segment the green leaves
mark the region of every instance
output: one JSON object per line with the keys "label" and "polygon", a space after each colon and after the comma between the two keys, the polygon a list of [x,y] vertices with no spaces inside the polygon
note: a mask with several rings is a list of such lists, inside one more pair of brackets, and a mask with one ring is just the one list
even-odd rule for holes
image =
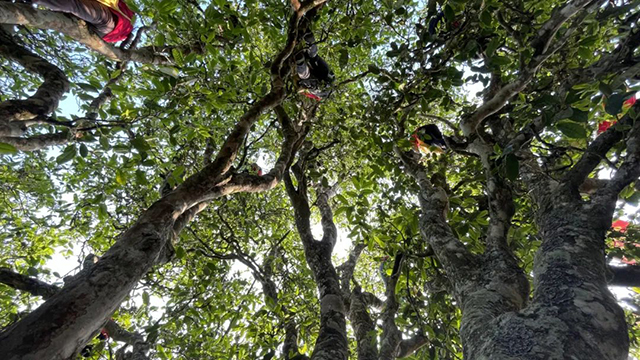
{"label": "green leaves", "polygon": [[581,110],[574,108],[572,108],[572,113],[569,119],[578,122],[586,123],[587,122],[589,118],[588,117],[589,113],[590,112]]}
{"label": "green leaves", "polygon": [[0,142],[0,154],[12,154],[17,152],[17,150],[13,145],[5,143]]}
{"label": "green leaves", "polygon": [[76,155],[77,154],[77,150],[75,145],[69,145],[63,150],[62,154],[57,157],[55,161],[59,164],[62,164],[72,160]]}
{"label": "green leaves", "polygon": [[449,22],[455,20],[455,12],[452,7],[448,4],[444,6],[444,13],[445,19]]}
{"label": "green leaves", "polygon": [[565,135],[570,138],[577,139],[582,139],[588,137],[585,128],[581,125],[571,121],[560,121],[555,125],[557,129],[561,131]]}

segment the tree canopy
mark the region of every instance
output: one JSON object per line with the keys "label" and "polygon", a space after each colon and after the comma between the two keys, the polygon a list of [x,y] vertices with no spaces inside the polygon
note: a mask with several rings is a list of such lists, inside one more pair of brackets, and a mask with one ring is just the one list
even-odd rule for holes
{"label": "tree canopy", "polygon": [[[107,44],[82,20],[25,2],[0,1],[0,235],[0,353],[12,359],[281,359],[619,359],[638,354],[640,332],[636,293],[640,287],[640,228],[636,221],[640,190],[640,106],[635,103],[640,79],[640,0],[524,0],[332,1],[125,0],[137,16],[133,33],[122,44]],[[301,36],[312,30],[320,54],[336,74],[327,96],[319,101],[302,96],[295,61],[306,45]],[[440,127],[445,150],[419,151],[411,141],[415,130],[429,123]],[[632,288],[623,296],[612,296],[611,286]],[[62,256],[76,267],[68,273],[60,270]],[[107,338],[95,338],[104,328]]]}

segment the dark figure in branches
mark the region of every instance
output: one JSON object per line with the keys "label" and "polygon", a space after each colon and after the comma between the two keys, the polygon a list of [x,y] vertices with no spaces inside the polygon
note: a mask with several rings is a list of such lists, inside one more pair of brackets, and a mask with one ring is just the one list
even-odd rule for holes
{"label": "dark figure in branches", "polygon": [[298,85],[302,94],[316,100],[320,100],[328,95],[328,91],[324,90],[325,87],[333,82],[336,77],[325,60],[318,56],[318,51],[315,39],[312,33],[309,31],[302,36],[305,43],[305,48],[296,55],[296,69],[299,80]]}
{"label": "dark figure in branches", "polygon": [[447,146],[444,137],[437,126],[434,124],[427,124],[417,129],[412,135],[411,139],[416,151],[427,154],[435,151],[440,153],[447,148]]}
{"label": "dark figure in branches", "polygon": [[[435,15],[437,16],[432,17],[428,24],[428,31],[429,35],[433,36],[436,35],[438,26],[442,22],[445,17],[445,13],[441,10]],[[455,20],[449,23],[450,27],[449,31],[450,30],[452,29],[456,29],[460,26],[460,22],[456,20]]]}

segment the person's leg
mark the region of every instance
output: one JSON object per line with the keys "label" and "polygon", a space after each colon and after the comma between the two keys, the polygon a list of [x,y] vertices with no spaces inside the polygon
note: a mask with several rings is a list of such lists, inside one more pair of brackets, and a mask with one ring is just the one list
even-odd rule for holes
{"label": "person's leg", "polygon": [[318,51],[314,35],[310,31],[303,36],[304,41],[305,41],[308,48],[307,49],[307,54],[308,52],[310,58],[313,58],[317,56]]}
{"label": "person's leg", "polygon": [[324,59],[319,56],[315,56],[317,57],[311,58],[309,62],[311,70],[311,76],[325,82],[330,83],[334,81],[335,76],[328,64]]}
{"label": "person's leg", "polygon": [[100,36],[103,36],[109,33],[115,28],[117,20],[115,16],[109,9],[109,8],[95,1],[89,0],[34,0],[34,3],[47,8],[53,11],[69,13],[81,19],[94,26]]}
{"label": "person's leg", "polygon": [[300,52],[296,57],[296,70],[297,74],[300,79],[308,79],[310,75],[310,69],[307,63],[306,58],[303,52]]}

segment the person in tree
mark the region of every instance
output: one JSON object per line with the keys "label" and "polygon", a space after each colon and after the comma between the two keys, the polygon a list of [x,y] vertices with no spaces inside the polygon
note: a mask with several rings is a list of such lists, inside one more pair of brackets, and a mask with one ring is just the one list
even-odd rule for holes
{"label": "person in tree", "polygon": [[298,85],[302,94],[318,101],[330,94],[325,88],[333,82],[336,77],[325,60],[318,55],[318,50],[314,36],[310,31],[303,35],[303,39],[305,43],[305,48],[298,53],[296,57],[296,69],[299,80]]}
{"label": "person in tree", "polygon": [[53,11],[68,13],[92,25],[99,36],[106,42],[114,43],[126,39],[133,29],[133,20],[134,12],[128,8],[126,4],[120,0],[33,0],[33,3],[41,6]]}
{"label": "person in tree", "polygon": [[438,127],[434,124],[427,124],[417,129],[411,136],[411,141],[416,151],[421,153],[428,154],[432,152],[442,153],[447,147],[446,143],[443,136]]}

